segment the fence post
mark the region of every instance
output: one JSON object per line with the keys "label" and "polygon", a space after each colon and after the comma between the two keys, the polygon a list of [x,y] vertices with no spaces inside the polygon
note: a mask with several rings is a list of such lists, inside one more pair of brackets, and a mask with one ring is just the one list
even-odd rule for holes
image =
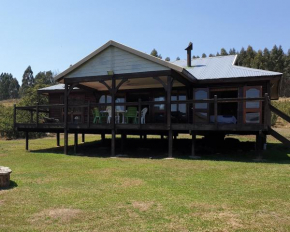
{"label": "fence post", "polygon": [[36,127],[38,127],[39,115],[39,104],[37,101],[36,110]]}
{"label": "fence post", "polygon": [[14,104],[13,115],[13,122],[14,128],[15,130],[16,122],[16,104]]}
{"label": "fence post", "polygon": [[218,111],[217,106],[218,108],[217,101],[217,95],[214,95],[214,120],[216,128],[218,124],[217,118],[218,114]]}

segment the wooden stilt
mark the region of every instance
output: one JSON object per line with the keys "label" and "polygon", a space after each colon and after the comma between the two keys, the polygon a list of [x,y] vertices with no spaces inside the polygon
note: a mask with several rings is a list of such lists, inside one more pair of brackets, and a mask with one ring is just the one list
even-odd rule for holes
{"label": "wooden stilt", "polygon": [[113,128],[112,130],[111,134],[112,132],[111,146],[111,156],[114,157],[115,155],[115,131]]}
{"label": "wooden stilt", "polygon": [[29,150],[29,134],[26,130],[25,134],[26,144],[25,149],[28,150]]}
{"label": "wooden stilt", "polygon": [[256,135],[256,159],[254,159],[254,161],[258,161],[259,162],[263,161],[263,158],[262,153],[265,140],[265,135],[262,131],[258,131],[260,132]]}
{"label": "wooden stilt", "polygon": [[85,141],[85,133],[82,133],[82,143],[86,142]]}
{"label": "wooden stilt", "polygon": [[101,138],[103,145],[105,142],[105,134],[101,134]]}
{"label": "wooden stilt", "polygon": [[121,136],[121,151],[123,154],[124,150],[126,137],[126,134],[122,133]]}
{"label": "wooden stilt", "polygon": [[78,133],[75,133],[74,136],[74,153],[76,154],[78,151]]}
{"label": "wooden stilt", "polygon": [[64,154],[68,155],[68,84],[65,84],[64,102]]}
{"label": "wooden stilt", "polygon": [[196,142],[196,135],[193,131],[192,134],[192,143],[191,150],[191,154],[190,158],[195,159],[201,158],[199,157],[201,156],[196,156],[196,150],[195,152]]}
{"label": "wooden stilt", "polygon": [[58,131],[56,135],[57,141],[57,145],[59,148],[60,144],[60,133]]}
{"label": "wooden stilt", "polygon": [[172,138],[172,130],[169,130],[168,133],[168,158],[172,158],[173,154],[172,156],[172,141],[173,143]]}
{"label": "wooden stilt", "polygon": [[161,140],[165,139],[164,138],[163,134],[162,136],[161,134]]}

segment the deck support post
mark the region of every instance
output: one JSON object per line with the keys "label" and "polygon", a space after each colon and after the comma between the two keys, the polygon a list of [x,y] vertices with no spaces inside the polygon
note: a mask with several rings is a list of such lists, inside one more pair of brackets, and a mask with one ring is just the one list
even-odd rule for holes
{"label": "deck support post", "polygon": [[112,99],[111,103],[112,117],[112,122],[111,120],[112,125],[112,129],[111,134],[112,134],[111,145],[111,156],[114,157],[115,155],[115,140],[116,136],[115,125],[115,102],[116,86],[116,80],[114,76],[113,74],[112,79],[111,94]]}
{"label": "deck support post", "polygon": [[27,130],[25,133],[25,139],[26,143],[25,148],[27,150],[29,150],[29,133]]}
{"label": "deck support post", "polygon": [[82,143],[85,143],[85,133],[82,133]]}
{"label": "deck support post", "polygon": [[192,137],[191,142],[192,142],[191,145],[191,153],[190,158],[193,159],[199,159],[200,157],[201,156],[196,156],[196,134],[195,132],[191,132]]}
{"label": "deck support post", "polygon": [[60,133],[58,131],[56,135],[57,143],[57,147],[61,146],[60,145]]}
{"label": "deck support post", "polygon": [[173,148],[172,144],[173,140],[172,139],[173,135],[172,137],[172,130],[169,130],[168,133],[168,158],[172,158],[172,146]]}
{"label": "deck support post", "polygon": [[255,160],[256,161],[262,161],[263,159],[263,155],[262,153],[264,144],[266,139],[266,136],[262,131],[258,131],[260,132],[256,135],[256,156],[257,156]]}
{"label": "deck support post", "polygon": [[78,151],[78,133],[75,133],[74,136],[74,153],[76,154]]}
{"label": "deck support post", "polygon": [[101,135],[101,139],[103,145],[105,142],[105,134],[103,133]]}
{"label": "deck support post", "polygon": [[126,136],[125,132],[124,134],[123,132],[121,135],[121,150],[122,154],[124,151]]}
{"label": "deck support post", "polygon": [[64,101],[64,154],[68,155],[68,121],[67,123],[68,115],[68,84],[65,84]]}

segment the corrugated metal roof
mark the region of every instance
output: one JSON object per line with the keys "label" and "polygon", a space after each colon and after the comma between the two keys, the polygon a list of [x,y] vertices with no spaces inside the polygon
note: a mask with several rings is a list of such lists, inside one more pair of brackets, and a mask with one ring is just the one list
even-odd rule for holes
{"label": "corrugated metal roof", "polygon": [[[64,90],[65,88],[65,84],[59,84],[55,85],[39,89],[37,90],[41,91],[45,91],[60,90]],[[75,87],[72,89],[80,89],[76,87]]]}
{"label": "corrugated metal roof", "polygon": [[229,78],[248,77],[271,76],[282,75],[282,73],[262,70],[258,69],[248,68],[234,65],[237,55],[231,55],[227,56],[222,56],[202,58],[196,58],[191,60],[192,67],[187,67],[187,60],[182,60],[171,62],[184,68],[196,78],[199,80],[214,79]]}

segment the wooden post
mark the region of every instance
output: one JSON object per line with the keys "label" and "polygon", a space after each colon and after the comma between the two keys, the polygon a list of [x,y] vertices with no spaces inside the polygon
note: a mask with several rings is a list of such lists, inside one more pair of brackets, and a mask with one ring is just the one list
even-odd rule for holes
{"label": "wooden post", "polygon": [[126,136],[125,132],[124,134],[123,132],[121,135],[121,150],[122,154],[124,151]]}
{"label": "wooden post", "polygon": [[65,84],[64,101],[64,154],[68,154],[68,120],[67,122],[68,118],[68,84]]}
{"label": "wooden post", "polygon": [[265,140],[264,137],[265,139],[265,137],[262,131],[259,131],[258,135],[257,133],[256,136],[256,156],[257,156],[255,160],[256,161],[261,161],[263,160],[262,153],[263,148],[263,144]]}
{"label": "wooden post", "polygon": [[269,125],[270,127],[271,125],[271,117],[269,121],[269,110],[270,112],[269,105],[269,98],[267,93],[265,93],[264,108],[264,127],[267,131]]}
{"label": "wooden post", "polygon": [[172,158],[172,136],[173,138],[172,134],[172,130],[169,130],[168,133],[168,157],[171,158]]}
{"label": "wooden post", "polygon": [[14,129],[15,131],[16,123],[16,104],[14,104],[13,113],[13,119]]}
{"label": "wooden post", "polygon": [[102,144],[106,143],[105,142],[105,134],[103,132],[101,135]]}
{"label": "wooden post", "polygon": [[33,110],[30,110],[30,122],[32,125],[33,121]]}
{"label": "wooden post", "polygon": [[141,126],[141,110],[142,112],[141,104],[141,100],[139,97],[138,102],[138,119],[139,129]]}
{"label": "wooden post", "polygon": [[57,145],[59,148],[60,144],[60,133],[58,131],[56,136],[57,138]]}
{"label": "wooden post", "polygon": [[82,133],[82,143],[86,142],[85,141],[85,133]]}
{"label": "wooden post", "polygon": [[215,125],[217,128],[218,124],[217,118],[218,116],[218,108],[217,99],[217,95],[214,95],[214,116],[215,120],[214,118],[215,122]]}
{"label": "wooden post", "polygon": [[36,110],[36,127],[38,127],[39,117],[39,104],[37,101]]}
{"label": "wooden post", "polygon": [[25,133],[26,146],[25,147],[27,151],[29,148],[29,134],[27,130]]}
{"label": "wooden post", "polygon": [[116,81],[114,75],[112,77],[112,84],[111,91],[112,99],[111,103],[112,117],[112,122],[111,120],[112,126],[112,130],[111,135],[112,133],[111,148],[111,155],[112,157],[115,156],[115,134],[116,136],[115,129],[115,101],[116,85]]}
{"label": "wooden post", "polygon": [[74,136],[74,153],[76,154],[78,151],[78,133],[75,133]]}
{"label": "wooden post", "polygon": [[89,129],[90,125],[90,107],[91,109],[90,105],[90,101],[88,101],[88,106],[87,119],[87,126]]}
{"label": "wooden post", "polygon": [[196,135],[193,131],[192,133],[192,140],[191,153],[191,157],[195,157],[195,149]]}

